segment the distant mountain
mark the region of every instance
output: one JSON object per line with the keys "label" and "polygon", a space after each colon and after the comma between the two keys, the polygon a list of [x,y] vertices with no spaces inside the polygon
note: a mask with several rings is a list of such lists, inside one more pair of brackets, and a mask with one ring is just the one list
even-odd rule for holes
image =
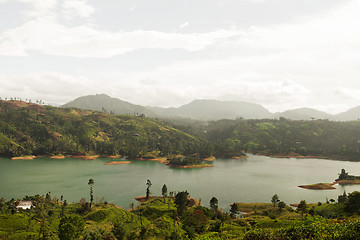
{"label": "distant mountain", "polygon": [[338,114],[334,116],[336,120],[345,121],[351,121],[360,119],[360,106],[357,106],[345,112],[341,113]]}
{"label": "distant mountain", "polygon": [[325,112],[309,108],[302,108],[290,110],[273,114],[261,105],[247,102],[212,100],[195,100],[189,103],[176,108],[172,107],[168,108],[136,105],[126,101],[121,100],[117,98],[113,98],[105,94],[98,94],[94,95],[83,96],[61,106],[63,108],[77,108],[91,110],[113,112],[116,114],[145,114],[145,116],[169,119],[189,118],[195,120],[208,121],[212,120],[229,119],[241,118],[248,119],[270,119],[282,117],[293,120],[301,120],[324,119],[342,121],[350,121],[360,119],[360,106],[351,109],[345,112],[336,115],[332,115]]}
{"label": "distant mountain", "polygon": [[195,100],[190,103],[182,106],[178,108],[168,108],[150,107],[148,108],[156,113],[156,114],[168,117],[179,117],[190,118],[200,120],[210,120],[229,119],[233,119],[241,117],[247,119],[259,119],[272,118],[272,114],[265,108],[258,104],[244,102],[230,101],[208,100]]}
{"label": "distant mountain", "polygon": [[156,116],[153,112],[147,108],[142,106],[133,104],[119,99],[117,98],[113,98],[105,94],[98,94],[94,95],[91,95],[79,97],[72,101],[61,106],[63,108],[75,108],[91,110],[112,112],[112,111],[116,114],[144,114],[147,116]]}
{"label": "distant mountain", "polygon": [[298,109],[288,110],[281,113],[278,113],[274,114],[274,118],[277,118],[282,117],[293,120],[302,120],[321,119],[327,119],[331,120],[334,119],[334,116],[330,114],[324,112],[309,108],[300,108]]}

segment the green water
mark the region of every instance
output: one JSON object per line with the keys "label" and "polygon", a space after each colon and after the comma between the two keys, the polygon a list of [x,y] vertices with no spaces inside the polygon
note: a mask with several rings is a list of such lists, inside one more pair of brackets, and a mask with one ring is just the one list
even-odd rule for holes
{"label": "green water", "polygon": [[360,191],[360,185],[338,186],[336,190],[310,190],[298,188],[299,185],[333,181],[342,168],[346,169],[350,174],[360,175],[360,163],[330,160],[310,159],[282,159],[251,155],[246,159],[219,159],[214,162],[215,167],[199,169],[178,169],[170,168],[157,162],[145,161],[134,161],[130,164],[118,165],[103,165],[113,159],[86,160],[69,158],[61,159],[38,158],[33,160],[15,160],[0,158],[0,196],[8,200],[12,198],[21,198],[26,195],[45,194],[50,191],[51,195],[59,198],[62,194],[66,200],[71,202],[78,201],[83,197],[89,199],[89,187],[87,183],[90,178],[94,179],[94,195],[99,201],[101,197],[126,209],[132,201],[134,197],[144,195],[146,191],[146,180],[150,179],[152,183],[151,192],[155,195],[160,195],[163,184],[167,185],[169,191],[175,191],[188,190],[192,197],[201,198],[203,204],[208,205],[210,199],[214,196],[218,198],[220,207],[227,209],[230,203],[237,202],[270,202],[272,196],[277,193],[281,199],[287,203],[296,203],[303,199],[309,202],[325,201],[326,197],[337,200],[337,196],[342,194],[344,190],[348,193],[356,190]]}

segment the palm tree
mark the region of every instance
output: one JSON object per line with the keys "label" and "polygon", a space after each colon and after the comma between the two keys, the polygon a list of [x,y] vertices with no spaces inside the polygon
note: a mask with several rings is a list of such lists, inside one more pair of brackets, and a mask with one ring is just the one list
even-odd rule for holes
{"label": "palm tree", "polygon": [[92,185],[94,184],[94,180],[93,179],[89,179],[88,185],[90,185],[90,209],[92,205],[92,203],[94,198],[93,197],[93,192]]}

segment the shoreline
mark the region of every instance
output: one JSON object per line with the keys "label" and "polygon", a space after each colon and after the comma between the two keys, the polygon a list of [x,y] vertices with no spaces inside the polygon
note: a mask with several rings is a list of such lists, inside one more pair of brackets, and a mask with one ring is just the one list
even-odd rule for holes
{"label": "shoreline", "polygon": [[134,160],[145,161],[157,161],[161,163],[163,163],[167,161],[167,158],[165,157],[160,157],[158,158],[149,158],[151,159],[145,158],[137,158]]}
{"label": "shoreline", "polygon": [[32,160],[38,156],[30,155],[28,156],[22,156],[16,157],[12,157],[11,160]]}
{"label": "shoreline", "polygon": [[315,183],[317,184],[304,185],[300,185],[297,187],[301,188],[315,190],[331,190],[336,189],[336,188],[332,186],[336,184],[337,183]]}
{"label": "shoreline", "polygon": [[334,184],[345,185],[355,185],[360,184],[360,179],[348,180],[344,179],[346,180],[335,180]]}
{"label": "shoreline", "polygon": [[207,164],[199,165],[176,165],[168,164],[167,166],[175,168],[201,168],[214,167],[214,165]]}
{"label": "shoreline", "polygon": [[202,160],[207,161],[212,161],[216,160],[216,157],[212,156],[205,158]]}
{"label": "shoreline", "polygon": [[111,161],[113,162],[104,163],[104,165],[118,165],[125,164],[129,164],[132,162],[130,161]]}

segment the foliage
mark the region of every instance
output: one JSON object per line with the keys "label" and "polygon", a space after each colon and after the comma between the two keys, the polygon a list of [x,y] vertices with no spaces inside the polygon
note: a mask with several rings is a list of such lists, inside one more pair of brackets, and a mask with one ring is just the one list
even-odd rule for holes
{"label": "foliage", "polygon": [[113,155],[117,154],[124,155],[130,158],[166,156],[170,154],[180,154],[189,155],[198,152],[201,147],[205,145],[205,141],[174,128],[158,120],[150,119],[143,116],[115,115],[95,111],[67,108],[58,108],[17,101],[6,101],[0,100],[0,156],[11,157],[25,155],[79,155],[90,154]]}
{"label": "foliage", "polygon": [[216,197],[212,197],[210,201],[210,206],[212,210],[216,212],[218,209],[218,199]]}
{"label": "foliage", "polygon": [[177,208],[177,212],[179,216],[182,216],[184,213],[187,207],[189,201],[188,199],[189,193],[186,191],[180,191],[182,192],[178,192],[175,197],[175,201],[174,202]]}
{"label": "foliage", "polygon": [[355,214],[360,214],[360,192],[356,191],[354,191],[348,195],[348,199],[346,203],[345,202],[345,207],[344,209],[346,213],[350,215]]}
{"label": "foliage", "polygon": [[82,232],[84,228],[85,224],[83,220],[80,216],[76,215],[71,215],[63,217],[60,221],[59,228],[59,236],[60,240],[67,240],[71,239],[78,238]]}
{"label": "foliage", "polygon": [[230,157],[240,155],[243,151],[273,155],[308,156],[319,156],[356,161],[360,158],[360,147],[358,142],[360,133],[360,121],[342,122],[337,122],[325,120],[303,121],[296,121],[285,119],[275,120],[277,119],[249,120],[239,119],[235,120],[222,120],[209,122],[208,125],[202,127],[198,130],[206,133],[197,135],[202,136],[214,145],[215,156],[219,156]]}

